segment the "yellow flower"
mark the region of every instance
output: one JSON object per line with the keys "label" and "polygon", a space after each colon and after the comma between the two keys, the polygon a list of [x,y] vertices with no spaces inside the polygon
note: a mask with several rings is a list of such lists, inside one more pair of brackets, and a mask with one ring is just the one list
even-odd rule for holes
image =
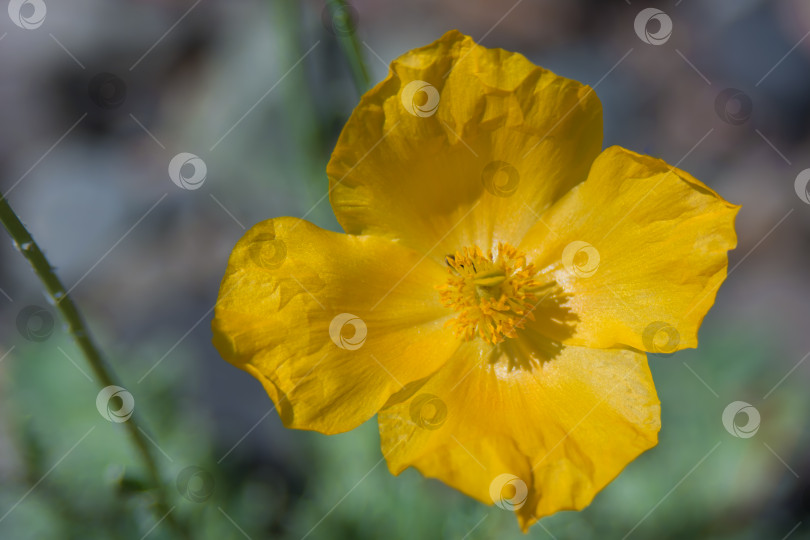
{"label": "yellow flower", "polygon": [[661,411],[644,352],[669,352],[697,345],[697,330],[727,272],[727,251],[735,247],[734,218],[738,209],[692,176],[659,160],[615,146],[602,151],[602,106],[591,88],[533,65],[522,55],[480,46],[454,30],[430,45],[407,53],[392,63],[389,76],[364,96],[344,128],[327,169],[332,207],[346,234],[327,231],[294,217],[275,218],[252,227],[234,248],[223,282],[213,324],[215,345],[225,359],[256,377],[266,388],[286,426],[331,434],[353,429],[377,413],[384,457],[394,475],[411,465],[481,501],[514,510],[524,531],[539,518],[564,509],[581,509],[634,458],[657,443]]}

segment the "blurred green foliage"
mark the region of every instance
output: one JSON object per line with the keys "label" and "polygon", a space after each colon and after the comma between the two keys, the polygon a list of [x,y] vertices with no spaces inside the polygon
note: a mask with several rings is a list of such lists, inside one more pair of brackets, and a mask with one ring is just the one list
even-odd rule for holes
{"label": "blurred green foliage", "polygon": [[[766,399],[761,399],[780,379],[760,361],[769,353],[763,338],[716,331],[707,333],[699,351],[686,351],[667,357],[652,356],[651,364],[662,404],[662,429],[659,445],[635,461],[582,512],[564,512],[541,520],[529,536],[588,539],[629,538],[715,538],[749,540],[774,537],[774,530],[788,533],[794,524],[784,503],[799,481],[779,460],[796,464],[798,451],[808,437],[794,427],[807,424],[810,395],[789,378]],[[374,419],[352,432],[328,437],[308,432],[293,432],[298,458],[280,463],[258,463],[237,448],[222,461],[210,428],[183,396],[196,382],[175,369],[157,370],[147,384],[132,386],[138,416],[148,420],[151,439],[161,442],[157,454],[173,497],[174,513],[192,527],[194,538],[365,539],[388,538],[523,538],[511,513],[484,505],[410,469],[397,478],[386,471]],[[53,347],[31,343],[7,367],[2,385],[2,414],[14,453],[3,457],[17,463],[16,473],[0,486],[0,510],[14,509],[0,523],[0,537],[6,539],[77,538],[168,538],[166,529],[155,525],[150,493],[142,491],[142,476],[121,424],[107,422],[95,408],[96,386]],[[748,439],[732,437],[719,420],[725,405],[738,398],[758,406],[763,418],[758,434]],[[179,473],[188,466],[199,467],[210,481],[191,482],[185,498],[176,485]],[[58,344],[71,358],[81,359],[68,341]],[[124,380],[137,380],[136,373],[120,373]],[[260,431],[279,421],[274,413]]]}

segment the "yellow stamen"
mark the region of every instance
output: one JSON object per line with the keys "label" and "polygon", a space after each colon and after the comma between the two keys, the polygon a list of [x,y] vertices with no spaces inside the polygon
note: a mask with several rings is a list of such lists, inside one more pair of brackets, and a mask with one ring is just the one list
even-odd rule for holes
{"label": "yellow stamen", "polygon": [[535,279],[536,270],[532,264],[527,264],[525,256],[509,244],[499,243],[495,255],[490,249],[486,254],[477,246],[467,247],[446,258],[451,276],[446,283],[438,287],[441,303],[458,312],[458,316],[446,324],[454,328],[456,335],[468,340],[478,337],[493,344],[504,341],[508,337],[516,337],[516,330],[524,327],[526,320],[535,320],[532,311],[539,300],[535,294],[543,285]]}

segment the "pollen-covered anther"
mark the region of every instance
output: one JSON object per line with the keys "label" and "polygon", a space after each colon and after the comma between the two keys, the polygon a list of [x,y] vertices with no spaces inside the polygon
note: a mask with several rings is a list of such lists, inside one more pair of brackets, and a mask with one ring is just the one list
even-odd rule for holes
{"label": "pollen-covered anther", "polygon": [[478,246],[466,247],[452,255],[445,257],[451,274],[446,283],[438,287],[441,302],[446,306],[455,310],[459,315],[448,321],[447,325],[452,326],[456,335],[468,340],[478,337],[490,343],[495,344],[517,336],[516,330],[524,327],[527,320],[534,320],[533,311],[539,299],[536,293],[545,287],[536,278],[536,270],[532,264],[527,264],[526,257],[510,244],[499,243],[495,252],[488,250],[485,254]]}

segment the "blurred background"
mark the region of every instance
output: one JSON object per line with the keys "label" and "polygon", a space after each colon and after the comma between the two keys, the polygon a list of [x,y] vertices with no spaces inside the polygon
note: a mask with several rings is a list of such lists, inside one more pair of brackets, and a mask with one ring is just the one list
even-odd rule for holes
{"label": "blurred background", "polygon": [[[258,381],[221,360],[211,344],[210,319],[229,252],[246,228],[271,216],[305,216],[320,226],[339,230],[326,195],[325,167],[337,135],[359,98],[339,42],[348,27],[330,16],[322,1],[240,0],[30,0],[9,2],[9,16],[0,15],[0,189],[30,229],[84,313],[100,347],[131,394],[173,497],[173,514],[192,525],[194,538],[362,539],[383,538],[523,538],[512,513],[480,504],[412,470],[393,478],[381,460],[375,419],[351,433],[328,437],[284,428]],[[663,408],[660,444],[633,463],[582,512],[553,515],[532,528],[528,538],[810,539],[810,436],[808,432],[810,355],[810,204],[802,171],[810,167],[810,6],[805,0],[612,1],[355,0],[348,12],[374,83],[384,78],[391,59],[456,27],[486,46],[522,52],[535,63],[595,87],[604,107],[605,146],[616,144],[678,164],[738,205],[739,248],[730,254],[730,274],[700,332],[700,349],[649,358]],[[0,242],[0,539],[169,538],[169,531],[150,510],[154,494],[143,490],[144,474],[120,423],[105,421],[94,405],[100,387],[26,262],[7,240]],[[181,152],[199,157],[182,172],[188,183],[173,184],[168,165]],[[760,421],[723,425],[722,414],[737,401]],[[664,12],[638,27],[636,17],[649,6]]]}

